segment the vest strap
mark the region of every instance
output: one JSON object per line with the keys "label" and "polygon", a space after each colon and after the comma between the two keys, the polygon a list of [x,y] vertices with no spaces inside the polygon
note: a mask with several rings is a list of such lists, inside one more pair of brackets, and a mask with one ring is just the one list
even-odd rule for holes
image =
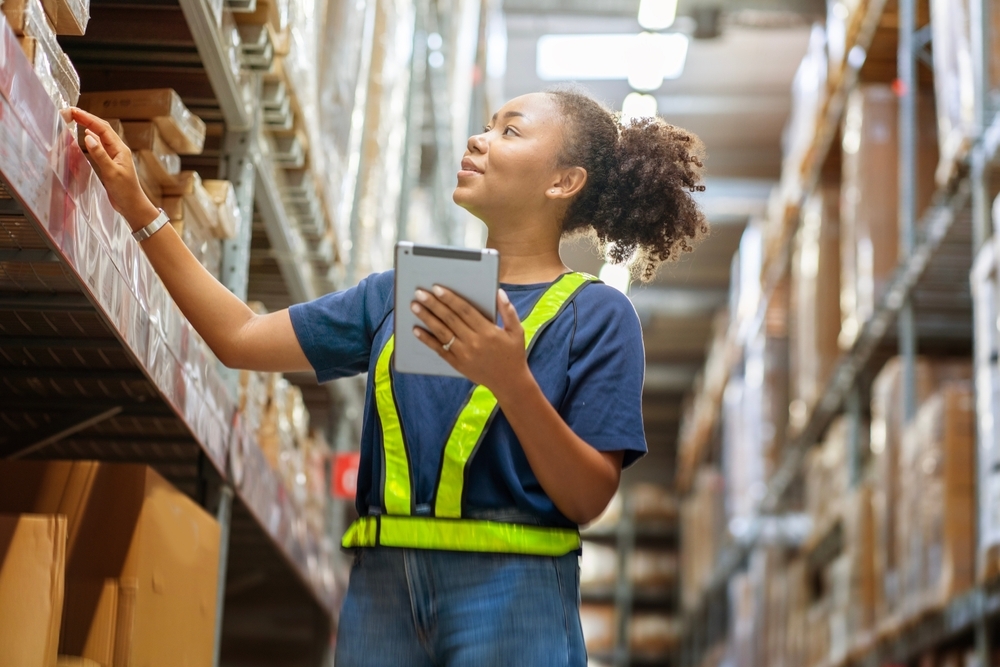
{"label": "vest strap", "polygon": [[397,516],[381,515],[361,517],[349,527],[342,540],[343,548],[372,547],[380,546],[387,547],[471,552],[502,553],[558,557],[579,549],[582,544],[578,530],[468,519],[443,519],[431,517]]}

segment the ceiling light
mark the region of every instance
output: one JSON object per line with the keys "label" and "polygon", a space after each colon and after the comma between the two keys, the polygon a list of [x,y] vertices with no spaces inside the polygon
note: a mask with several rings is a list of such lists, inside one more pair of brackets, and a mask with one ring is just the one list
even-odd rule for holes
{"label": "ceiling light", "polygon": [[679,33],[661,34],[645,33],[641,35],[629,34],[562,34],[544,35],[538,40],[536,55],[536,73],[542,81],[634,80],[641,85],[662,84],[662,79],[676,79],[683,73],[689,42],[688,36]]}
{"label": "ceiling light", "polygon": [[638,12],[638,21],[641,27],[646,30],[657,31],[669,28],[675,22],[677,10],[677,0],[641,0]]}
{"label": "ceiling light", "polygon": [[657,115],[658,109],[657,99],[651,95],[634,92],[627,95],[623,101],[621,122],[626,125],[633,120],[654,117]]}

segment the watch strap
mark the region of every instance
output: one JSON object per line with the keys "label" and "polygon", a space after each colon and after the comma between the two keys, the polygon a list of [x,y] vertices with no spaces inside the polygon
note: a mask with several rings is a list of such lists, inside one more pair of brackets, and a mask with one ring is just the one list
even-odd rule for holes
{"label": "watch strap", "polygon": [[149,238],[170,222],[169,218],[163,209],[159,209],[159,215],[151,222],[137,231],[133,232],[132,236],[137,242],[141,242]]}

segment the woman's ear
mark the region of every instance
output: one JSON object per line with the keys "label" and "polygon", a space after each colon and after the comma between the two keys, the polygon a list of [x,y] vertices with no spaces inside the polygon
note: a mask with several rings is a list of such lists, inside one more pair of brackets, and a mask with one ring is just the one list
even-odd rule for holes
{"label": "woman's ear", "polygon": [[588,175],[586,170],[581,167],[577,166],[562,170],[557,174],[558,178],[546,191],[547,196],[553,199],[565,199],[574,197],[582,190],[586,183]]}

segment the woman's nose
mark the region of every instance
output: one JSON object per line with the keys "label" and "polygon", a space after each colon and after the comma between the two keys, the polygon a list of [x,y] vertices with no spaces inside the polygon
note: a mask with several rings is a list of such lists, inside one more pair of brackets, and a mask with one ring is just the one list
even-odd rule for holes
{"label": "woman's nose", "polygon": [[486,139],[484,133],[474,135],[470,136],[467,145],[468,150],[473,152],[484,153],[486,149]]}

